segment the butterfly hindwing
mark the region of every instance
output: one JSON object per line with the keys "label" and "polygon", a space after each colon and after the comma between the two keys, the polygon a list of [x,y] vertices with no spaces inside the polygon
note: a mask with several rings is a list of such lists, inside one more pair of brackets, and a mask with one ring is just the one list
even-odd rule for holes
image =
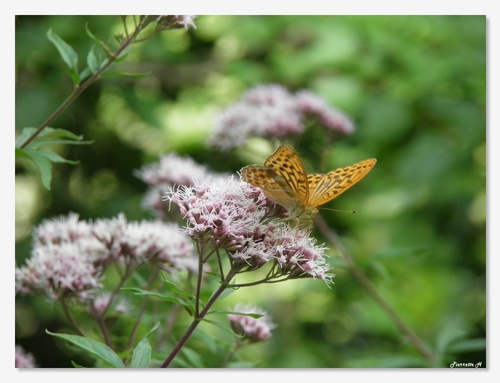
{"label": "butterfly hindwing", "polygon": [[310,195],[309,196],[308,206],[313,207],[319,206],[328,202],[344,192],[361,180],[365,175],[369,173],[376,163],[376,159],[367,159],[353,165],[333,170],[326,174],[312,174],[308,175],[309,191]]}

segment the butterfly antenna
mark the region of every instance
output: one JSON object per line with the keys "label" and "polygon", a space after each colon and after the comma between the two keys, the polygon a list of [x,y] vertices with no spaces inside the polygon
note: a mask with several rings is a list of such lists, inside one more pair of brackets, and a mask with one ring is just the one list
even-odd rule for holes
{"label": "butterfly antenna", "polygon": [[354,214],[357,212],[353,210],[342,210],[327,208],[318,208],[321,210],[328,210],[333,212],[346,213]]}

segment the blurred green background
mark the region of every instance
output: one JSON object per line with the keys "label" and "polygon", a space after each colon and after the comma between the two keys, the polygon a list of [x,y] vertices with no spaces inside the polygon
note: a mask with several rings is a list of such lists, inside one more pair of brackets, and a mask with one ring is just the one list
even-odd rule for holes
{"label": "blurred green background", "polygon": [[[206,145],[216,113],[237,100],[251,86],[276,82],[291,90],[310,89],[353,118],[358,128],[354,134],[332,145],[330,167],[344,166],[372,156],[378,159],[377,166],[359,185],[326,206],[337,209],[356,210],[358,214],[322,213],[341,238],[348,251],[406,323],[440,359],[435,366],[446,367],[453,362],[486,362],[486,248],[486,17],[475,16],[291,16],[255,17],[201,16],[194,20],[198,29],[166,31],[143,44],[134,45],[127,59],[116,65],[121,71],[149,73],[144,79],[106,78],[91,86],[52,126],[83,135],[93,145],[60,147],[58,151],[64,158],[81,160],[78,166],[58,165],[54,170],[51,192],[43,189],[37,172],[20,162],[16,167],[16,263],[21,266],[30,253],[30,232],[41,220],[74,211],[84,218],[112,217],[123,211],[130,220],[151,218],[139,205],[146,187],[132,172],[169,151],[189,156],[215,170],[235,173],[248,163],[262,163],[265,156],[252,155],[245,147],[225,154]],[[248,347],[242,354],[262,367],[400,367],[429,366],[349,273],[337,266],[334,286],[329,290],[321,281],[303,280],[241,289],[220,303],[220,307],[238,302],[258,304],[269,312],[278,326],[269,342]],[[119,17],[17,16],[16,22],[16,129],[40,125],[72,91],[67,68],[45,35],[50,28],[78,51],[82,63],[92,43],[85,32],[85,24],[105,42],[122,29]],[[40,297],[18,297],[16,308],[16,340],[44,367],[70,366],[75,356],[43,332],[46,328],[54,332],[65,325],[58,309]],[[310,171],[315,159],[313,148],[319,145],[304,138],[299,148]]]}

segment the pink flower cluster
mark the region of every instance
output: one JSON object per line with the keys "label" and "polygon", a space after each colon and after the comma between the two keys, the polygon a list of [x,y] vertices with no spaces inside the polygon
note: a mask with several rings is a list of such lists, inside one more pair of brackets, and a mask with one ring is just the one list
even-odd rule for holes
{"label": "pink flower cluster", "polygon": [[196,26],[193,20],[197,17],[193,15],[167,15],[165,16],[159,16],[157,19],[158,25],[157,29],[165,30],[181,28],[187,29],[191,28],[196,29]]}
{"label": "pink flower cluster", "polygon": [[214,126],[214,131],[208,142],[213,146],[226,150],[243,145],[249,137],[255,136],[270,138],[280,138],[303,133],[306,128],[306,122],[312,120],[328,130],[332,130],[342,134],[351,134],[354,130],[354,126],[351,120],[344,114],[338,110],[327,105],[325,100],[309,91],[303,90],[292,95],[285,87],[278,85],[260,85],[250,90],[243,95],[242,100],[229,107],[217,117]]}
{"label": "pink flower cluster", "polygon": [[[267,312],[253,305],[236,305],[232,311],[236,314],[229,314],[228,316],[231,327],[236,334],[240,335],[251,343],[257,343],[266,340],[272,336],[271,332],[276,326],[272,321]],[[262,315],[258,319],[248,315],[241,315],[235,313],[253,314]]]}
{"label": "pink flower cluster", "polygon": [[228,179],[209,180],[202,183],[178,188],[168,196],[169,200],[179,206],[182,215],[187,222],[185,232],[198,243],[212,243],[217,249],[226,251],[232,266],[241,272],[259,268],[266,264],[272,264],[268,279],[279,280],[308,277],[318,278],[330,283],[332,276],[327,273],[329,268],[325,260],[325,247],[315,245],[315,239],[309,236],[309,231],[293,227],[283,220],[286,216],[286,210],[268,199],[260,190],[244,182]]}
{"label": "pink flower cluster", "polygon": [[114,262],[137,265],[150,263],[167,270],[196,270],[197,260],[193,253],[193,246],[189,238],[174,224],[166,224],[156,221],[128,222],[122,214],[112,219],[101,219],[94,222],[83,221],[75,214],[45,221],[34,231],[34,245],[31,257],[27,259],[25,266],[16,268],[16,291],[26,294],[41,293],[55,300],[73,295],[81,300],[92,298],[100,287],[104,272],[108,266]]}
{"label": "pink flower cluster", "polygon": [[142,205],[145,210],[150,212],[158,218],[164,220],[168,215],[168,206],[162,198],[165,193],[174,185],[193,185],[195,181],[200,182],[210,177],[218,177],[220,176],[208,170],[205,166],[198,164],[192,159],[188,157],[181,157],[174,153],[170,153],[160,158],[159,162],[147,165],[136,171],[135,175],[149,186],[142,201]]}

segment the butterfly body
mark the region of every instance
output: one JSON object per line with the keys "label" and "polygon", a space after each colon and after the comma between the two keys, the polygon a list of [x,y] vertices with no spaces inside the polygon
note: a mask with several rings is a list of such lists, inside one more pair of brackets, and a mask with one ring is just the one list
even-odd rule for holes
{"label": "butterfly body", "polygon": [[368,159],[346,167],[336,169],[324,174],[317,173],[308,175],[300,157],[293,147],[286,145],[280,147],[266,159],[263,166],[259,165],[252,165],[244,167],[240,172],[243,180],[261,189],[268,198],[285,207],[289,210],[290,217],[309,220],[317,213],[317,208],[338,196],[361,180],[376,165],[376,159]]}

